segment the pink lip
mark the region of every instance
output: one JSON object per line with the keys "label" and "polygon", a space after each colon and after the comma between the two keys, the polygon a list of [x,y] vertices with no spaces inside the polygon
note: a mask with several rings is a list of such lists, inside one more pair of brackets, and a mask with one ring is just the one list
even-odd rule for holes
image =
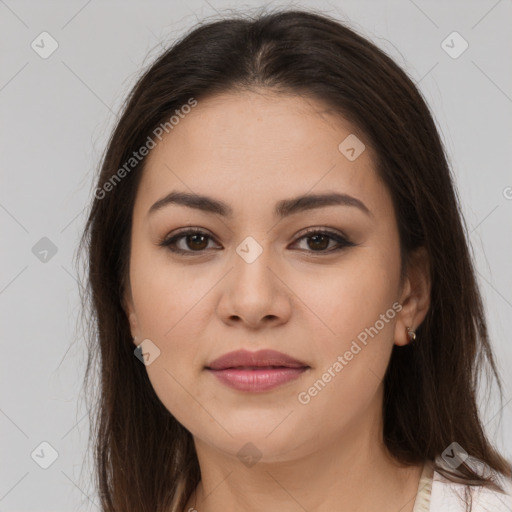
{"label": "pink lip", "polygon": [[282,353],[271,350],[262,350],[255,352],[240,350],[233,352],[227,353],[209,364],[206,369],[213,373],[222,383],[240,391],[259,392],[269,390],[284,384],[299,377],[309,366],[304,363]]}

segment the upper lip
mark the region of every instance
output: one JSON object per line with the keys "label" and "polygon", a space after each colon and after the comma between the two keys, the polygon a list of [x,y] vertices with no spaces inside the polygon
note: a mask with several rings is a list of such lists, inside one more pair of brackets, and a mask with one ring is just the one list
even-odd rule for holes
{"label": "upper lip", "polygon": [[214,370],[219,370],[240,367],[265,367],[269,366],[294,368],[307,367],[308,365],[285,354],[274,350],[267,349],[254,352],[243,350],[238,350],[224,354],[207,365],[206,368]]}

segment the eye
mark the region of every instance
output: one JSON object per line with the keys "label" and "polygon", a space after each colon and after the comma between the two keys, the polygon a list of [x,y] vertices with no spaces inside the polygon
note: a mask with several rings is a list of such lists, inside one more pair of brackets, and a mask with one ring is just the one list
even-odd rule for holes
{"label": "eye", "polygon": [[[205,232],[199,229],[188,229],[181,232],[159,242],[158,245],[168,248],[171,252],[181,254],[200,253],[204,251],[208,244],[208,240],[213,238]],[[177,244],[183,240],[185,247],[184,249],[183,245],[180,248]]]}
{"label": "eye", "polygon": [[[355,246],[356,244],[350,241],[339,233],[328,230],[315,228],[308,231],[295,242],[296,243],[305,240],[308,248],[306,251],[320,253],[331,253],[347,247]],[[333,241],[337,242],[337,245],[329,248],[329,244]],[[310,240],[310,242],[306,241]]]}
{"label": "eye", "polygon": [[[203,230],[195,228],[182,231],[166,239],[160,241],[157,245],[168,248],[173,253],[190,255],[193,253],[202,254],[208,247],[208,242],[214,238]],[[312,241],[307,243],[308,248],[303,250],[307,252],[326,253],[330,253],[349,247],[357,245],[339,233],[328,230],[315,228],[309,230],[294,242],[294,245],[303,240]],[[337,243],[334,247],[330,246],[333,241]]]}

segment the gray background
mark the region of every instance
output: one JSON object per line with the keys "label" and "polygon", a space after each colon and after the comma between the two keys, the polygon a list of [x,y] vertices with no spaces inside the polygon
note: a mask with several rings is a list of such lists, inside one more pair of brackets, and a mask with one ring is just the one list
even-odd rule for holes
{"label": "gray background", "polygon": [[[0,210],[2,255],[0,289],[2,338],[0,418],[0,511],[40,511],[99,510],[91,479],[91,468],[83,465],[89,431],[84,403],[80,397],[85,357],[84,345],[76,326],[79,307],[74,258],[78,237],[85,221],[85,208],[92,196],[94,173],[120,105],[141,70],[169,43],[198,21],[229,9],[262,6],[264,2],[191,1],[103,2],[92,0],[51,2],[0,0],[0,49],[1,169]],[[482,401],[485,426],[509,459],[512,455],[512,278],[512,166],[512,4],[511,0],[449,1],[337,1],[325,2],[270,3],[266,5],[313,6],[346,21],[389,53],[419,85],[435,115],[455,173],[488,314],[490,333],[505,383],[503,409],[496,399]],[[44,60],[30,45],[45,30],[59,43],[56,51]],[[451,58],[441,43],[455,30],[470,44],[458,58]],[[51,450],[39,444],[46,441],[58,452],[58,458],[45,470],[34,461],[50,462]],[[460,40],[446,43],[460,51]]]}

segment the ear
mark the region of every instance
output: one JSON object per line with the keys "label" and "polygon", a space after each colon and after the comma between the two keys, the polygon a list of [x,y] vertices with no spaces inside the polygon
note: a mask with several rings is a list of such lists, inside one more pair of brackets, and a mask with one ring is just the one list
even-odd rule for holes
{"label": "ear", "polygon": [[430,307],[431,293],[431,283],[429,255],[425,247],[421,246],[411,253],[407,267],[406,276],[401,291],[401,296],[399,301],[402,306],[402,309],[397,316],[394,337],[396,345],[403,346],[411,342],[407,332],[408,326],[415,331],[423,321]]}
{"label": "ear", "polygon": [[124,294],[122,298],[122,306],[127,316],[130,325],[130,329],[132,337],[135,338],[133,341],[135,345],[140,344],[140,334],[138,322],[137,317],[134,306],[133,299],[131,292],[131,288],[128,283],[128,285],[125,290]]}

